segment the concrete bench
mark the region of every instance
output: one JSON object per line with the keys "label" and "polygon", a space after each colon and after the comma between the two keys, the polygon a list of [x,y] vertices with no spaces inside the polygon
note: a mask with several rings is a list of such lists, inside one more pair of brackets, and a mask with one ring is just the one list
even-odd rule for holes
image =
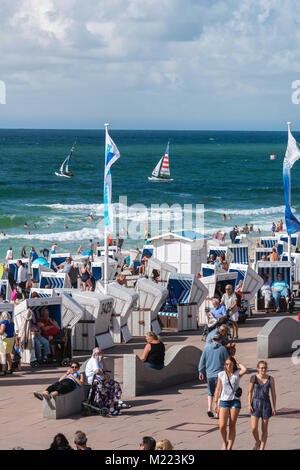
{"label": "concrete bench", "polygon": [[276,357],[283,355],[292,353],[293,350],[292,345],[295,340],[300,340],[300,322],[288,317],[277,317],[268,321],[260,332],[257,337],[257,353],[259,359],[263,358]]}
{"label": "concrete bench", "polygon": [[[50,419],[59,419],[68,417],[72,415],[77,414],[81,412],[81,404],[87,397],[89,389],[88,385],[85,380],[84,386],[80,387],[69,393],[64,395],[58,395],[55,400],[52,397],[49,401],[43,398],[43,417]],[[114,378],[114,359],[110,357],[104,357],[108,370],[110,370],[109,374],[110,378]],[[80,368],[79,373],[84,373],[87,361],[85,361]]]}
{"label": "concrete bench", "polygon": [[198,377],[198,366],[201,355],[201,350],[193,346],[187,345],[174,345],[167,350],[165,356],[165,367],[160,370],[153,369],[146,365],[134,354],[123,355],[123,395],[127,397],[132,397],[149,394],[151,392],[194,380]]}
{"label": "concrete bench", "polygon": [[77,414],[81,412],[81,404],[85,397],[85,388],[86,387],[82,386],[67,394],[63,395],[58,395],[55,400],[52,397],[49,401],[43,398],[43,417],[50,419],[58,419],[65,418],[71,415]]}

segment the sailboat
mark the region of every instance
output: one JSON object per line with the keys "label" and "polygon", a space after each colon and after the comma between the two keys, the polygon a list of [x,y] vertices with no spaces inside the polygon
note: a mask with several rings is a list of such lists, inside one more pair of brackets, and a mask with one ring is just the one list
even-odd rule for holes
{"label": "sailboat", "polygon": [[69,170],[69,163],[74,150],[75,149],[76,141],[75,141],[70,151],[70,152],[66,158],[63,162],[59,170],[59,172],[55,172],[55,175],[58,176],[63,177],[70,178],[75,175],[70,171]]}
{"label": "sailboat", "polygon": [[169,156],[169,141],[164,155],[159,161],[152,173],[152,176],[147,178],[149,181],[162,182],[169,182],[174,181],[174,180],[170,178]]}

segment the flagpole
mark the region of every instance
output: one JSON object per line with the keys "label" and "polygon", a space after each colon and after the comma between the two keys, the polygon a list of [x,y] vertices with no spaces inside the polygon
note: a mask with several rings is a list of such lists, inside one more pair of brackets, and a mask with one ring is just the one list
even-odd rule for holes
{"label": "flagpole", "polygon": [[[288,235],[288,260],[290,263],[291,259],[291,235]],[[289,167],[289,203],[291,209],[291,170]],[[291,122],[287,122],[288,127],[288,131],[290,131]]]}
{"label": "flagpole", "polygon": [[[104,226],[104,249],[105,247],[104,254],[104,293],[107,294],[108,282],[108,239],[107,228],[105,224]],[[106,160],[107,140],[107,138],[109,123],[105,123],[105,155],[104,176],[104,192],[105,190],[105,180]]]}

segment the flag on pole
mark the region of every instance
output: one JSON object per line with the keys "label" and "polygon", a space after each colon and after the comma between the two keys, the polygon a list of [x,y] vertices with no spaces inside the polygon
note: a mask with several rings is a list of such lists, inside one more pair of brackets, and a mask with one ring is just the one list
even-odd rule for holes
{"label": "flag on pole", "polygon": [[297,145],[297,143],[290,130],[290,123],[288,123],[288,143],[284,160],[283,165],[283,180],[285,200],[286,205],[285,212],[285,218],[288,235],[291,235],[299,231],[300,231],[300,223],[297,219],[293,214],[290,207],[291,203],[291,190],[290,173],[291,169],[296,161],[300,158],[300,151]]}
{"label": "flag on pole", "polygon": [[107,127],[106,128],[105,156],[105,163],[104,186],[104,221],[105,227],[108,231],[113,232],[113,211],[111,203],[112,195],[112,186],[111,167],[117,160],[120,156],[120,153],[117,147],[109,135]]}

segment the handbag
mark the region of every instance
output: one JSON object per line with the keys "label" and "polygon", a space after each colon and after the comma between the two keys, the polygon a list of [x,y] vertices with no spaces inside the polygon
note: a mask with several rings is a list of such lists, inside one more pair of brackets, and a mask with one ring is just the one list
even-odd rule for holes
{"label": "handbag", "polygon": [[240,387],[239,386],[235,392],[232,386],[231,382],[227,374],[226,374],[229,384],[236,398],[240,398],[242,395],[242,388]]}

